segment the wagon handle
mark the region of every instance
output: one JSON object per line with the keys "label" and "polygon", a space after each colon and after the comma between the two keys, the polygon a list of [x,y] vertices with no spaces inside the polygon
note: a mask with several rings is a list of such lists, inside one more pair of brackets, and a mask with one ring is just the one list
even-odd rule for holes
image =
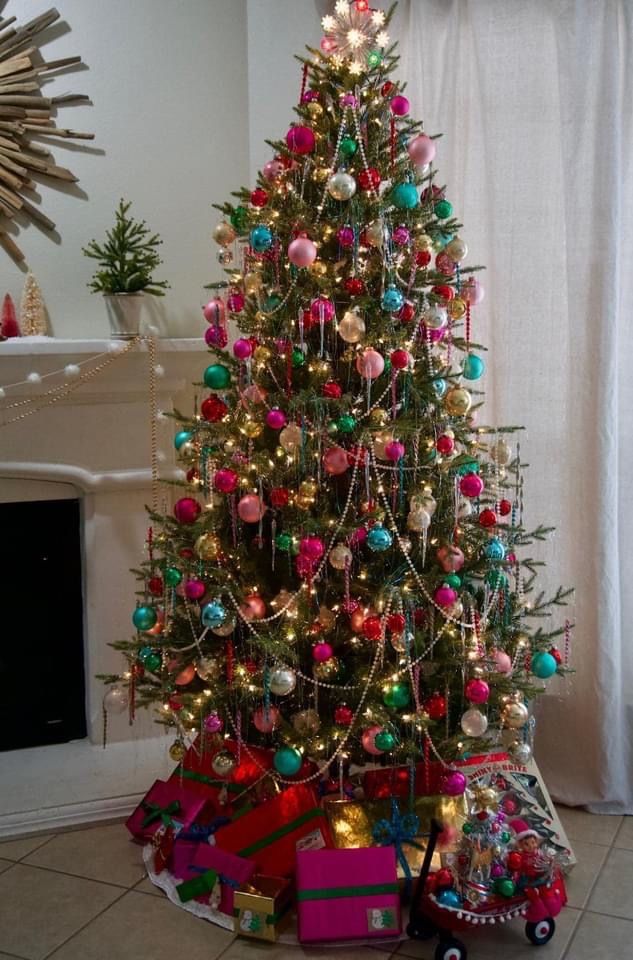
{"label": "wagon handle", "polygon": [[425,852],[423,861],[418,880],[413,896],[410,913],[412,917],[416,914],[425,889],[426,880],[429,874],[432,859],[435,849],[438,837],[443,829],[442,825],[434,818],[432,817],[429,837]]}

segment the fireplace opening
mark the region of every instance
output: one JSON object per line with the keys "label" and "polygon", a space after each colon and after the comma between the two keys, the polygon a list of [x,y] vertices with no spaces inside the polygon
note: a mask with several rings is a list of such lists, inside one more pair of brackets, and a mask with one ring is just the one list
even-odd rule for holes
{"label": "fireplace opening", "polygon": [[0,606],[3,620],[0,650],[0,750],[5,751],[67,742],[86,737],[80,503],[78,499],[7,502],[0,504]]}

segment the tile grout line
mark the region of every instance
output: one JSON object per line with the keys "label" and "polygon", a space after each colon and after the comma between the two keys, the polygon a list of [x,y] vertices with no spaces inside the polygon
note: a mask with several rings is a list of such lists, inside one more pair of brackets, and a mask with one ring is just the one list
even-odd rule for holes
{"label": "tile grout line", "polygon": [[55,946],[53,950],[42,957],[41,960],[48,960],[48,958],[52,958],[56,952],[66,945],[74,938],[117,903],[130,891],[126,889],[121,891],[120,896],[116,898],[93,917],[81,926],[62,942]]}
{"label": "tile grout line", "polygon": [[[60,870],[52,867],[29,863],[22,861],[16,861],[12,863],[12,868],[19,865],[47,872],[52,872],[60,875],[77,879],[109,886],[121,890],[128,891],[133,890],[135,885],[145,879],[145,876],[142,877],[131,886],[128,886],[110,881],[94,879],[95,878]],[[9,872],[10,868],[4,872]]]}
{"label": "tile grout line", "polygon": [[[575,942],[579,928],[586,914],[593,913],[599,915],[606,915],[597,913],[599,912],[587,909],[592,893],[601,877],[609,858],[610,852],[614,849],[612,840],[612,844],[608,847],[608,851],[601,865],[586,897],[585,906],[581,909],[579,918],[578,918],[564,952],[561,957],[561,960],[573,960],[571,950]],[[619,827],[615,835],[619,832]]]}

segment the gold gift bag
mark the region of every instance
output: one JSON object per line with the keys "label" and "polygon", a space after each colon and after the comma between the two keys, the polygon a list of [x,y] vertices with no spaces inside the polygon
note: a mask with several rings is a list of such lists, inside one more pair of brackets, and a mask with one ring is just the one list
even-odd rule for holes
{"label": "gold gift bag", "polygon": [[235,891],[234,902],[235,932],[241,936],[274,942],[290,920],[292,915],[291,907],[292,891],[290,883],[286,878],[271,877],[262,875],[255,875],[250,883]]}

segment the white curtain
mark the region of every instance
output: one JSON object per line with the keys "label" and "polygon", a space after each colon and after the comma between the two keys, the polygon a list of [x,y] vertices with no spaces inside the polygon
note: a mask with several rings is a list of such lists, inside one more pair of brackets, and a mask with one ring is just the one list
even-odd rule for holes
{"label": "white curtain", "polygon": [[548,563],[545,585],[575,584],[576,596],[570,615],[576,622],[572,660],[576,673],[562,685],[556,680],[538,706],[536,756],[554,796],[567,804],[586,804],[597,812],[633,812],[633,348],[633,179],[631,175],[633,93],[632,2],[614,0],[401,0],[391,33],[401,41],[401,77],[406,77],[414,115],[424,118],[428,133],[443,132],[437,159],[439,178],[465,227],[460,231],[470,247],[469,263],[485,264],[486,301],[476,310],[473,334],[489,346],[486,423],[526,425],[520,447],[530,465],[525,480],[526,523],[553,523],[558,530],[541,554]]}

